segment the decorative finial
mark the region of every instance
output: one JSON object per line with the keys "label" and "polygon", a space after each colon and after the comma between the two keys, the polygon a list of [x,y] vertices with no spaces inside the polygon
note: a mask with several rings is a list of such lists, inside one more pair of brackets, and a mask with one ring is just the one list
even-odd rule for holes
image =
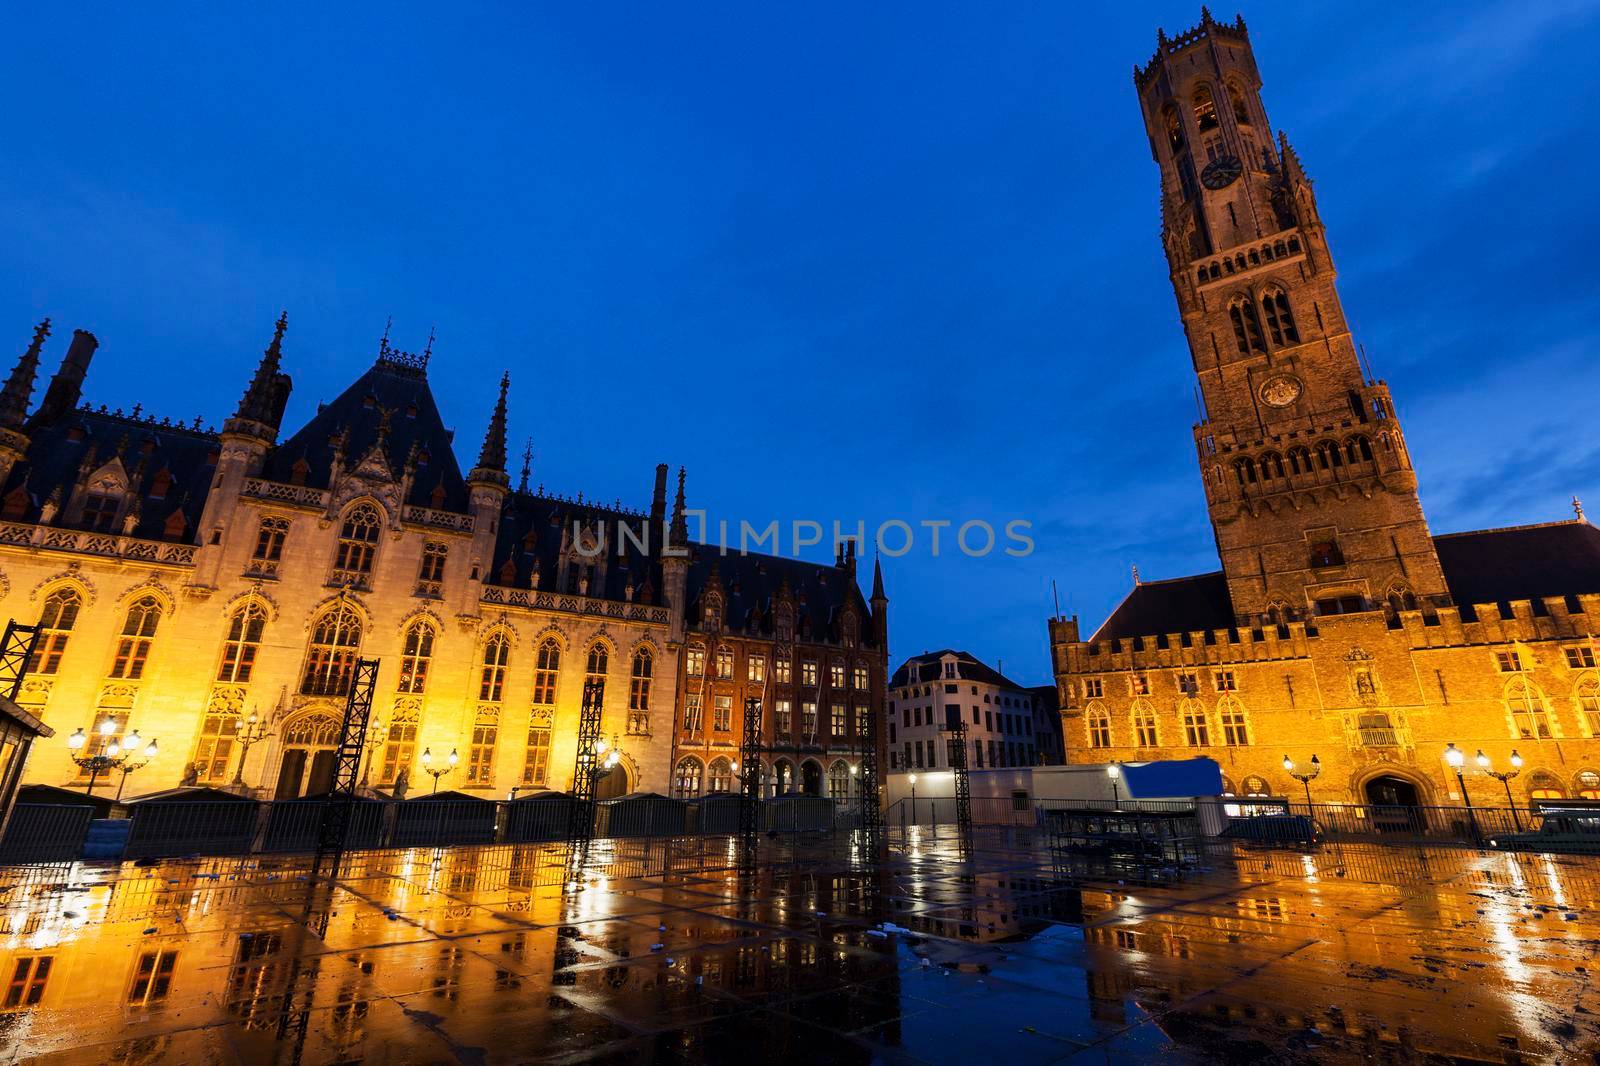
{"label": "decorative finial", "polygon": [[430,333],[422,357],[425,366],[431,356],[431,351],[435,338],[435,328],[430,325]]}
{"label": "decorative finial", "polygon": [[1575,494],[1571,501],[1577,521],[1585,521],[1586,519],[1581,500]]}
{"label": "decorative finial", "polygon": [[1140,577],[1137,565],[1133,565],[1131,569],[1132,571],[1132,578],[1135,586],[1140,585]]}
{"label": "decorative finial", "polygon": [[518,491],[525,494],[528,490],[529,480],[531,471],[532,441],[531,436],[527,441],[523,452]]}
{"label": "decorative finial", "polygon": [[392,314],[387,319],[382,336],[380,340],[380,348],[379,352],[380,356],[387,354],[389,347],[389,336],[392,326]]}

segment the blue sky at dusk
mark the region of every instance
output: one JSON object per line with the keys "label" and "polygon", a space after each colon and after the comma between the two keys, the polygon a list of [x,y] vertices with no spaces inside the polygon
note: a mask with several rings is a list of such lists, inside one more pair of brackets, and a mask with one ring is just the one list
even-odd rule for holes
{"label": "blue sky at dusk", "polygon": [[[296,383],[286,425],[296,424],[368,366],[388,315],[400,347],[417,348],[438,328],[431,380],[465,466],[474,458],[502,368],[512,371],[512,439],[534,439],[534,478],[552,490],[646,505],[656,462],[687,465],[690,502],[731,521],[1031,520],[1037,550],[1029,558],[929,556],[926,536],[906,558],[887,561],[893,658],[947,645],[967,648],[1031,684],[1049,680],[1045,625],[1055,578],[1067,609],[1096,626],[1128,588],[1130,564],[1152,579],[1217,568],[1192,450],[1193,380],[1158,238],[1158,184],[1129,75],[1152,54],[1158,24],[1174,32],[1198,21],[1197,4],[478,5],[23,6],[10,11],[1,51],[0,356],[20,353],[41,315],[55,318],[47,372],[77,326],[100,337],[87,399],[218,423],[234,406],[281,307],[290,313],[285,362]],[[1273,123],[1287,130],[1317,186],[1351,323],[1398,402],[1435,532],[1566,518],[1574,492],[1600,508],[1600,334],[1593,54],[1600,2],[1444,6],[1340,2],[1245,7]]]}

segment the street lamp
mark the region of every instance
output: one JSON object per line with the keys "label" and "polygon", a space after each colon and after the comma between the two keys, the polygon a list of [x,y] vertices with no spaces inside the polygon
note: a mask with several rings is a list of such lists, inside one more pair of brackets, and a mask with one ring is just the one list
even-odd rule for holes
{"label": "street lamp", "polygon": [[137,751],[137,743],[140,738],[134,733],[124,740],[122,747],[122,762],[117,768],[121,774],[115,799],[120,802],[128,775],[144,767],[158,755],[158,746],[154,737],[144,747],[142,751],[143,758],[136,761],[130,761]]}
{"label": "street lamp", "polygon": [[272,735],[265,722],[261,721],[256,712],[252,711],[247,718],[244,725],[235,734],[241,746],[241,754],[233,785],[243,786],[242,776],[250,747]]}
{"label": "street lamp", "polygon": [[1475,816],[1465,784],[1462,770],[1466,757],[1464,752],[1457,748],[1452,741],[1447,746],[1444,756],[1446,762],[1454,769],[1468,818],[1470,829],[1475,842],[1481,842]]}
{"label": "street lamp", "polygon": [[1511,751],[1509,760],[1513,769],[1502,772],[1491,769],[1491,760],[1480,748],[1476,754],[1476,762],[1483,772],[1499,780],[1504,788],[1517,830],[1522,831],[1520,816],[1509,786],[1509,781],[1519,775],[1524,760],[1516,750]]}
{"label": "street lamp", "polygon": [[911,821],[914,826],[916,823],[916,796],[915,787],[917,779],[917,775],[914,773],[908,775],[908,781],[911,791]]}
{"label": "street lamp", "polygon": [[1114,803],[1114,810],[1120,810],[1120,802],[1119,783],[1122,771],[1119,763],[1113,762],[1106,766],[1106,772],[1111,781]]}
{"label": "street lamp", "polygon": [[1314,753],[1311,758],[1309,771],[1303,774],[1295,772],[1295,765],[1289,756],[1285,755],[1282,764],[1285,771],[1289,773],[1291,777],[1301,782],[1305,789],[1308,811],[1310,815],[1312,803],[1309,782],[1321,773],[1320,759]]}
{"label": "street lamp", "polygon": [[[141,741],[136,729],[120,741],[113,739],[119,726],[113,718],[107,717],[95,729],[104,742],[100,750],[93,754],[79,754],[90,740],[81,726],[66,741],[71,753],[70,757],[80,768],[88,770],[90,774],[85,793],[90,796],[100,774],[115,769],[122,769],[122,784],[125,785],[126,775],[146,765],[159,753],[156,742],[152,739],[142,752],[145,758],[130,765],[127,760],[140,754],[139,746]],[[123,789],[119,785],[118,800]]]}
{"label": "street lamp", "polygon": [[430,749],[425,748],[420,758],[424,770],[433,777],[433,784],[432,793],[436,794],[440,778],[453,771],[460,760],[456,750],[452,749],[447,760],[448,765],[443,768],[437,769],[430,765],[432,758]]}

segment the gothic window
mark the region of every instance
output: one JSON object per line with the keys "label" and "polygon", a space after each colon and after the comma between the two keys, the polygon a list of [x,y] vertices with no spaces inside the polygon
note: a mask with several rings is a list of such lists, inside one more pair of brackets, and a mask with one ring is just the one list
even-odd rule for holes
{"label": "gothic window", "polygon": [[870,687],[870,677],[868,667],[861,665],[857,665],[852,669],[853,686],[856,690],[865,691]]}
{"label": "gothic window", "polygon": [[1593,737],[1600,737],[1600,682],[1591,676],[1576,687],[1575,698],[1581,722],[1587,735]]}
{"label": "gothic window", "polygon": [[387,735],[380,780],[384,784],[395,784],[401,769],[408,769],[413,758],[417,728],[417,713],[414,707],[401,707],[397,706]]}
{"label": "gothic window", "polygon": [[431,663],[435,634],[434,627],[428,621],[418,620],[410,625],[405,632],[397,691],[404,693],[422,694],[425,690]]}
{"label": "gothic window", "polygon": [[673,780],[673,798],[687,799],[699,796],[701,792],[703,767],[699,760],[691,755],[680,760],[675,769]]}
{"label": "gothic window", "polygon": [[1155,748],[1159,746],[1159,735],[1156,715],[1148,703],[1142,699],[1136,699],[1132,710],[1132,722],[1137,747]]}
{"label": "gothic window", "polygon": [[1344,558],[1341,551],[1334,541],[1322,541],[1313,544],[1310,552],[1309,565],[1313,568],[1326,568],[1344,565]]}
{"label": "gothic window", "polygon": [[1400,611],[1415,611],[1418,606],[1417,598],[1408,586],[1398,584],[1390,587],[1385,596],[1386,605],[1391,617],[1397,617]]}
{"label": "gothic window", "polygon": [[509,661],[510,641],[504,631],[495,633],[485,642],[482,663],[479,700],[485,702],[496,703],[500,702]]}
{"label": "gothic window", "polygon": [[847,802],[849,795],[849,785],[850,777],[848,764],[842,760],[838,760],[831,765],[828,772],[828,786],[830,798],[837,803]]}
{"label": "gothic window", "polygon": [[1593,800],[1600,799],[1600,773],[1590,770],[1584,770],[1575,775],[1574,783],[1578,798]]}
{"label": "gothic window", "polygon": [[1250,742],[1246,717],[1242,704],[1232,697],[1224,697],[1218,704],[1219,719],[1222,726],[1224,743],[1229,746],[1247,746]]}
{"label": "gothic window", "polygon": [[1193,96],[1193,109],[1195,121],[1198,129],[1201,133],[1217,129],[1219,124],[1214,101],[1209,87],[1202,85],[1197,87]]}
{"label": "gothic window", "polygon": [[86,496],[82,512],[82,525],[90,531],[103,532],[112,532],[121,501],[116,497],[97,493],[91,493]]}
{"label": "gothic window", "polygon": [[1323,470],[1336,469],[1343,466],[1343,458],[1341,449],[1336,443],[1329,441],[1321,441],[1316,446],[1316,451],[1319,468]]}
{"label": "gothic window", "polygon": [[1239,86],[1230,82],[1227,86],[1227,92],[1236,123],[1247,126],[1251,125],[1245,98],[1243,93]]}
{"label": "gothic window", "polygon": [[1370,462],[1374,459],[1370,441],[1366,436],[1357,434],[1346,441],[1346,459],[1352,465],[1362,462]]}
{"label": "gothic window", "polygon": [[499,709],[494,707],[480,707],[475,718],[467,762],[466,779],[469,784],[486,785],[492,782],[494,755],[498,732]]}
{"label": "gothic window", "polygon": [[718,732],[729,732],[732,728],[731,720],[732,702],[732,695],[714,695],[713,700],[713,729]]}
{"label": "gothic window", "polygon": [[1505,692],[1505,698],[1517,736],[1523,739],[1549,739],[1551,735],[1549,718],[1540,689],[1528,677],[1520,675],[1508,681]]}
{"label": "gothic window", "polygon": [[818,663],[814,660],[802,660],[802,685],[815,688],[818,684]]}
{"label": "gothic window", "polygon": [[1230,305],[1229,312],[1235,334],[1238,353],[1262,352],[1266,350],[1258,315],[1253,301],[1240,297]]}
{"label": "gothic window", "polygon": [[716,679],[727,680],[732,679],[734,666],[734,656],[731,649],[719,648],[714,655]]}
{"label": "gothic window", "polygon": [[1097,707],[1090,710],[1086,717],[1086,723],[1089,747],[1094,748],[1108,748],[1112,746],[1112,733],[1110,715],[1104,708]]}
{"label": "gothic window", "polygon": [[29,672],[34,674],[53,675],[58,669],[82,604],[82,595],[76,587],[64,586],[51,593],[45,600],[38,622],[39,632]]}
{"label": "gothic window", "polygon": [[1193,747],[1205,747],[1210,745],[1209,722],[1205,709],[1196,699],[1188,698],[1181,702],[1181,716],[1184,726],[1186,743]]}
{"label": "gothic window", "polygon": [[711,793],[727,793],[733,791],[734,779],[734,774],[731,761],[724,757],[718,757],[711,762],[708,769],[708,788]]}
{"label": "gothic window", "polygon": [[1169,104],[1162,112],[1162,120],[1166,133],[1170,150],[1175,155],[1185,150],[1185,143],[1177,108]]}
{"label": "gothic window", "polygon": [[689,677],[700,677],[704,675],[706,654],[703,646],[693,645],[688,648],[686,655],[686,672]]}
{"label": "gothic window", "polygon": [[109,677],[136,681],[142,677],[152,642],[160,619],[161,607],[154,597],[145,596],[130,606],[126,615]]}
{"label": "gothic window", "polygon": [[775,629],[778,640],[784,642],[792,641],[794,629],[793,617],[789,608],[785,606],[779,609],[775,624]]}
{"label": "gothic window", "polygon": [[445,564],[448,554],[448,545],[438,542],[429,542],[424,545],[418,576],[419,593],[436,596],[441,593]]}
{"label": "gothic window", "polygon": [[628,733],[649,734],[648,717],[653,666],[653,655],[648,648],[640,648],[633,657],[630,680]]}
{"label": "gothic window", "polygon": [[684,726],[685,733],[693,735],[701,732],[703,727],[702,704],[702,697],[697,693],[690,693],[685,696]]}
{"label": "gothic window", "polygon": [[1301,342],[1286,292],[1275,290],[1266,294],[1262,302],[1270,336],[1275,346],[1293,345]]}
{"label": "gothic window", "polygon": [[835,660],[829,663],[829,683],[830,687],[841,689],[845,687],[846,673],[846,664],[841,661]]}
{"label": "gothic window", "polygon": [[608,666],[608,650],[605,644],[597,642],[589,648],[586,663],[586,682],[605,682]]}
{"label": "gothic window", "polygon": [[242,690],[217,686],[212,693],[196,746],[193,764],[200,782],[217,784],[225,781],[242,716]]}
{"label": "gothic window", "polygon": [[344,695],[348,690],[362,635],[361,622],[354,609],[341,605],[326,610],[313,624],[300,691],[306,695]]}
{"label": "gothic window", "polygon": [[282,550],[289,526],[289,519],[265,515],[259,522],[257,538],[252,557],[256,562],[277,563],[281,558]]}
{"label": "gothic window", "polygon": [[1566,798],[1564,789],[1559,780],[1546,771],[1535,771],[1529,777],[1527,786],[1530,799],[1538,800],[1545,799],[1562,799]]}
{"label": "gothic window", "polygon": [[1241,457],[1235,461],[1234,466],[1239,483],[1243,485],[1256,483],[1257,479],[1256,464],[1248,457]]}
{"label": "gothic window", "polygon": [[1309,450],[1303,446],[1289,449],[1287,453],[1289,464],[1290,473],[1296,475],[1309,473],[1313,471],[1312,459]]}
{"label": "gothic window", "polygon": [[524,768],[522,779],[523,785],[546,785],[548,780],[548,770],[551,741],[551,730],[549,712],[535,711],[530,723],[526,746]]}
{"label": "gothic window", "polygon": [[561,654],[559,644],[552,638],[547,638],[541,645],[537,653],[533,695],[532,702],[539,706],[549,706],[555,703],[557,683]]}
{"label": "gothic window", "polygon": [[1263,479],[1282,478],[1285,474],[1282,458],[1277,452],[1267,452],[1261,458],[1259,464],[1260,472]]}
{"label": "gothic window", "polygon": [[334,566],[334,582],[349,584],[363,584],[371,571],[376,547],[382,527],[381,518],[376,508],[369,504],[360,504],[346,513],[341,526]]}

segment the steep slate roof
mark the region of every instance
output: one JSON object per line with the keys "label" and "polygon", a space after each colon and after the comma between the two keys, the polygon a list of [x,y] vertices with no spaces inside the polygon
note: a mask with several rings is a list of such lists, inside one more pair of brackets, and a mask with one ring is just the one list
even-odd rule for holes
{"label": "steep slate roof", "polygon": [[[182,509],[188,526],[184,541],[191,541],[210,488],[221,441],[214,431],[189,428],[82,406],[53,424],[34,427],[25,459],[14,466],[0,496],[10,495],[20,485],[25,485],[29,499],[20,521],[37,521],[45,499],[59,486],[63,504],[81,473],[93,473],[113,458],[119,458],[140,506],[140,518],[133,535],[149,539],[164,539],[166,523],[174,511]],[[149,495],[163,470],[172,481],[160,499]],[[82,470],[92,447],[94,454],[88,471]],[[113,533],[122,534],[120,522]]]}
{"label": "steep slate roof", "polygon": [[[1472,605],[1600,592],[1600,530],[1586,521],[1571,521],[1438,535],[1433,540],[1453,602],[1469,617]],[[1090,640],[1100,641],[1229,627],[1236,621],[1222,572],[1137,584]]]}
{"label": "steep slate roof", "polygon": [[890,688],[926,681],[940,680],[942,676],[940,660],[945,656],[956,656],[957,678],[1011,688],[1020,691],[1029,691],[1028,687],[1013,681],[967,652],[953,649],[944,649],[911,657],[899,667],[891,679]]}
{"label": "steep slate roof", "polygon": [[770,635],[774,632],[774,608],[778,594],[785,581],[794,604],[796,639],[804,641],[826,641],[839,639],[836,624],[847,604],[854,604],[860,642],[868,647],[874,645],[870,610],[853,575],[841,567],[779,556],[731,552],[723,556],[716,545],[693,546],[686,597],[689,605],[687,620],[693,626],[699,619],[704,594],[714,569],[724,595],[723,619],[728,630]]}
{"label": "steep slate roof", "polygon": [[414,445],[427,460],[418,469],[406,503],[432,507],[435,487],[445,489],[438,509],[466,513],[467,499],[464,481],[452,446],[454,434],[443,423],[423,369],[398,360],[404,353],[396,353],[397,359],[383,356],[334,400],[322,406],[307,423],[273,450],[265,465],[264,476],[272,481],[293,482],[295,464],[303,458],[308,467],[304,483],[314,488],[327,488],[335,445],[334,439],[348,429],[343,458],[345,470],[353,469],[377,442],[386,411],[388,424],[385,453],[390,470],[398,481]]}
{"label": "steep slate roof", "polygon": [[[589,588],[587,596],[623,601],[628,583],[634,584],[636,601],[643,602],[643,588],[648,581],[653,590],[651,602],[660,603],[660,573],[652,558],[637,551],[636,542],[648,544],[652,556],[658,553],[661,527],[658,522],[645,533],[646,517],[641,514],[520,491],[508,494],[500,518],[488,584],[529,589],[535,568],[539,574],[539,591],[558,591],[556,585],[564,532],[569,537],[575,522],[588,527],[598,523],[605,535],[604,588]],[[503,581],[500,573],[509,559],[516,565],[515,580]],[[633,540],[624,537],[617,543],[619,523],[625,523],[637,533]]]}
{"label": "steep slate roof", "polygon": [[1448,534],[1433,538],[1453,601],[1460,606],[1600,592],[1600,530],[1585,521],[1571,520],[1563,522]]}

